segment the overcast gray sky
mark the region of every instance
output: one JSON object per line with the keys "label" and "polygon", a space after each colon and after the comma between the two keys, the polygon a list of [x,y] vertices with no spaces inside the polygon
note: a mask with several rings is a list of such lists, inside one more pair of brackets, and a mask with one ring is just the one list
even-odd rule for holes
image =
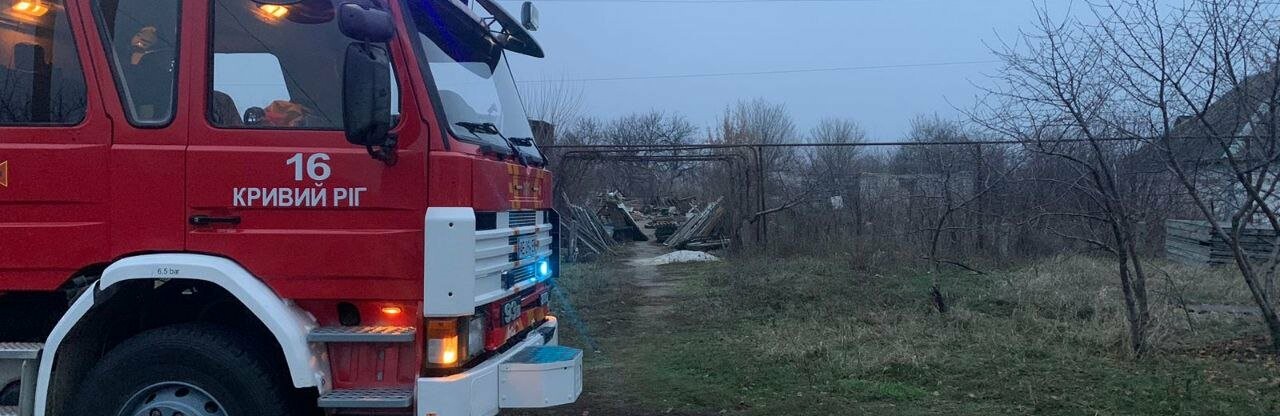
{"label": "overcast gray sky", "polygon": [[[954,106],[969,107],[980,92],[973,84],[987,83],[986,75],[999,68],[986,45],[998,42],[998,36],[1015,37],[1019,28],[1029,27],[1036,16],[1036,4],[1045,4],[1056,16],[1084,12],[1079,3],[1072,6],[1070,0],[895,0],[750,0],[544,0],[535,2],[541,11],[542,28],[536,35],[548,53],[546,60],[517,56],[512,60],[518,81],[567,80],[583,89],[586,113],[604,118],[653,109],[682,113],[698,125],[712,126],[727,105],[739,99],[760,97],[787,104],[802,133],[825,116],[857,119],[877,141],[902,138],[912,116],[923,114],[957,116]],[[807,70],[830,68],[866,68],[837,71],[645,79],[654,76]],[[519,1],[503,1],[508,10],[519,11]]]}

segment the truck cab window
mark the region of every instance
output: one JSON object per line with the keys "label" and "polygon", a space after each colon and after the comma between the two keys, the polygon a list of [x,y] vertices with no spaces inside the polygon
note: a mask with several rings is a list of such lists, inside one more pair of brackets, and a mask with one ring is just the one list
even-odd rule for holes
{"label": "truck cab window", "polygon": [[[214,31],[212,57],[212,76],[208,117],[211,124],[221,128],[343,130],[342,98],[339,94],[346,48],[353,40],[340,33],[335,13],[338,0],[306,0],[285,6],[265,5],[249,0],[213,0]],[[398,96],[394,96],[393,114],[398,114]]]}
{"label": "truck cab window", "polygon": [[149,0],[100,0],[95,3],[96,16],[102,29],[104,40],[112,59],[113,71],[120,88],[120,94],[133,125],[166,125],[173,117],[176,100],[178,33],[180,1],[172,0],[159,1]]}
{"label": "truck cab window", "polygon": [[86,100],[86,86],[66,10],[62,1],[44,1],[25,8],[7,7],[0,9],[0,125],[75,125],[84,119]]}
{"label": "truck cab window", "polygon": [[[291,102],[283,69],[275,55],[264,53],[216,53],[213,60],[214,76],[213,85],[215,105],[211,106],[212,110],[211,119],[221,127],[242,127],[246,125],[263,125],[265,110],[260,114],[253,113],[247,114],[235,103],[287,103]],[[254,71],[242,71],[235,68],[254,68]]]}

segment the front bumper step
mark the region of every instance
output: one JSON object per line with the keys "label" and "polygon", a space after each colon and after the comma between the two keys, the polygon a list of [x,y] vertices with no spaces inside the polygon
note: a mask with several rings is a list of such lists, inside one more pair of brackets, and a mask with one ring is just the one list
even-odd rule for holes
{"label": "front bumper step", "polygon": [[415,341],[416,329],[412,327],[368,326],[347,327],[337,326],[335,327],[319,327],[314,329],[309,333],[307,338],[309,342],[322,343],[407,343]]}
{"label": "front bumper step", "polygon": [[560,346],[539,346],[526,349],[516,354],[499,366],[499,407],[504,408],[542,408],[556,406],[574,402],[582,392],[582,350]]}
{"label": "front bumper step", "polygon": [[37,343],[15,342],[0,342],[0,360],[33,360],[38,359],[43,348],[43,344]]}
{"label": "front bumper step", "polygon": [[0,342],[0,361],[16,361],[21,363],[20,388],[17,407],[0,407],[0,416],[34,416],[34,403],[36,395],[36,381],[39,362],[44,345],[40,343],[22,342]]}
{"label": "front bumper step", "polygon": [[397,389],[391,388],[384,389],[370,389],[334,390],[320,397],[317,402],[319,407],[333,409],[391,409],[408,408],[412,406],[414,393],[412,388]]}

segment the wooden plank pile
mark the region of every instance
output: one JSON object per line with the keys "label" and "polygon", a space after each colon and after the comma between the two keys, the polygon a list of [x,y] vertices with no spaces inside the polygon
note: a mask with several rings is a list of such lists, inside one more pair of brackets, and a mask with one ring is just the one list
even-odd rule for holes
{"label": "wooden plank pile", "polygon": [[612,238],[611,234],[606,228],[602,219],[591,210],[569,203],[569,213],[561,216],[562,246],[565,260],[571,262],[576,262],[588,257],[617,255],[615,248],[619,243]]}
{"label": "wooden plank pile", "polygon": [[[1212,232],[1211,225],[1206,221],[1182,220],[1166,220],[1165,232],[1166,254],[1168,258],[1185,264],[1198,265],[1220,265],[1235,263],[1230,246],[1224,239]],[[1277,233],[1269,226],[1250,226],[1241,231],[1240,244],[1247,257],[1255,261],[1264,262],[1271,259],[1277,240]]]}
{"label": "wooden plank pile", "polygon": [[620,191],[606,192],[598,197],[600,209],[596,212],[606,227],[612,234],[614,239],[620,241],[648,241],[649,237],[644,233],[639,222],[628,205],[628,200]]}
{"label": "wooden plank pile", "polygon": [[675,221],[667,219],[662,219],[660,220],[652,220],[646,228],[651,228],[655,230],[655,237],[659,243],[663,243],[679,229],[679,223]]}
{"label": "wooden plank pile", "polygon": [[649,237],[644,232],[630,209],[625,202],[617,202],[605,200],[598,212],[599,218],[603,219],[608,227],[612,232],[615,240],[622,239],[629,241],[648,241]]}
{"label": "wooden plank pile", "polygon": [[686,248],[692,243],[704,242],[709,240],[724,241],[713,237],[712,233],[714,233],[725,216],[726,211],[722,203],[724,198],[720,198],[700,211],[695,211],[684,224],[662,243],[669,247],[680,249]]}

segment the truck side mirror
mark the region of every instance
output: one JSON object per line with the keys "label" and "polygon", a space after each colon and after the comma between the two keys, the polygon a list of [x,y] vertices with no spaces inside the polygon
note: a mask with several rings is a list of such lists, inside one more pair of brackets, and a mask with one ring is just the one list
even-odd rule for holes
{"label": "truck side mirror", "polygon": [[522,26],[529,31],[537,31],[539,27],[540,13],[534,4],[529,1],[523,2],[522,11]]}
{"label": "truck side mirror", "polygon": [[393,119],[391,113],[392,101],[391,66],[387,50],[381,46],[358,42],[348,45],[344,62],[342,91],[343,95],[343,116],[346,138],[352,144],[367,147],[374,158],[390,163],[394,163],[395,139],[390,133]]}
{"label": "truck side mirror", "polygon": [[355,0],[342,2],[338,7],[339,30],[348,37],[362,42],[385,43],[391,40],[395,31],[393,20],[389,12],[375,7],[371,2]]}

